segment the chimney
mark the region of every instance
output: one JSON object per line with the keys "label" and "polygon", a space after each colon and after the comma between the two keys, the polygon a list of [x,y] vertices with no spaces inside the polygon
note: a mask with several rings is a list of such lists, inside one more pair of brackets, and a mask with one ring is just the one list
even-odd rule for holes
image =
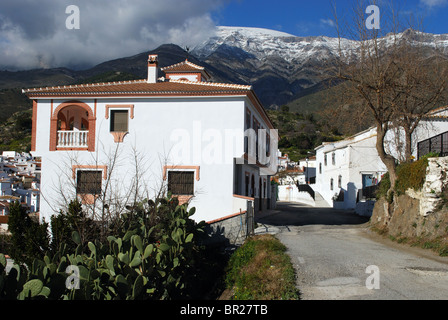
{"label": "chimney", "polygon": [[148,60],[148,73],[147,82],[150,83],[155,83],[157,82],[158,74],[158,55],[149,55]]}

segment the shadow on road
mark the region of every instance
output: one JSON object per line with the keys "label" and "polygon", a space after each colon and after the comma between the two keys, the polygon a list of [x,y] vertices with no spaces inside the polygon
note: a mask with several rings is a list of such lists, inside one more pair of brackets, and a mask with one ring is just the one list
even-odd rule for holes
{"label": "shadow on road", "polygon": [[283,226],[288,225],[293,226],[316,225],[360,225],[369,221],[370,217],[359,216],[354,210],[338,210],[331,208],[318,208],[298,203],[278,202],[276,210],[274,210],[267,214],[256,217],[257,222],[268,224],[274,226]]}

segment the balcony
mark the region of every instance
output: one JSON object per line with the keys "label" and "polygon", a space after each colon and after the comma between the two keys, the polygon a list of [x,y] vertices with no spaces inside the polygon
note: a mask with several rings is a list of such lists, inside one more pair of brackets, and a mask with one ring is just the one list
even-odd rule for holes
{"label": "balcony", "polygon": [[73,131],[59,130],[61,131],[57,131],[57,148],[82,149],[88,148],[88,135],[89,131],[84,130],[82,131],[77,130]]}

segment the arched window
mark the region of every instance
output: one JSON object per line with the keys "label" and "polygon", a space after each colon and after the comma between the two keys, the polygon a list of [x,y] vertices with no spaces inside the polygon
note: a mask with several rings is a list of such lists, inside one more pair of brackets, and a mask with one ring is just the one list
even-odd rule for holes
{"label": "arched window", "polygon": [[51,117],[50,130],[50,151],[63,150],[82,150],[95,151],[95,130],[96,118],[90,106],[85,103],[77,101],[69,101],[61,104],[55,109]]}

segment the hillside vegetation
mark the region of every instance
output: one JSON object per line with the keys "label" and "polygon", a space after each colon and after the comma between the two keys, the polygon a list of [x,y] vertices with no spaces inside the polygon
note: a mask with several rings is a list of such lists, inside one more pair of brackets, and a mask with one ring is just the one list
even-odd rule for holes
{"label": "hillside vegetation", "polygon": [[0,152],[6,151],[29,152],[31,148],[32,109],[25,110],[16,112],[10,116],[7,120],[3,121],[0,125]]}
{"label": "hillside vegetation", "polygon": [[238,248],[235,253],[231,256],[228,266],[225,280],[227,288],[220,299],[243,300],[298,300],[300,295],[295,283],[295,273],[289,257],[286,253],[286,248],[278,239],[271,235],[267,234],[248,238],[242,247]]}
{"label": "hillside vegetation", "polygon": [[314,113],[307,113],[291,112],[288,106],[283,106],[278,110],[267,110],[268,115],[273,123],[275,128],[279,130],[280,139],[278,146],[281,152],[288,154],[291,160],[298,161],[314,153],[314,149],[324,142],[341,140],[343,137],[336,127],[327,125],[318,120]]}

